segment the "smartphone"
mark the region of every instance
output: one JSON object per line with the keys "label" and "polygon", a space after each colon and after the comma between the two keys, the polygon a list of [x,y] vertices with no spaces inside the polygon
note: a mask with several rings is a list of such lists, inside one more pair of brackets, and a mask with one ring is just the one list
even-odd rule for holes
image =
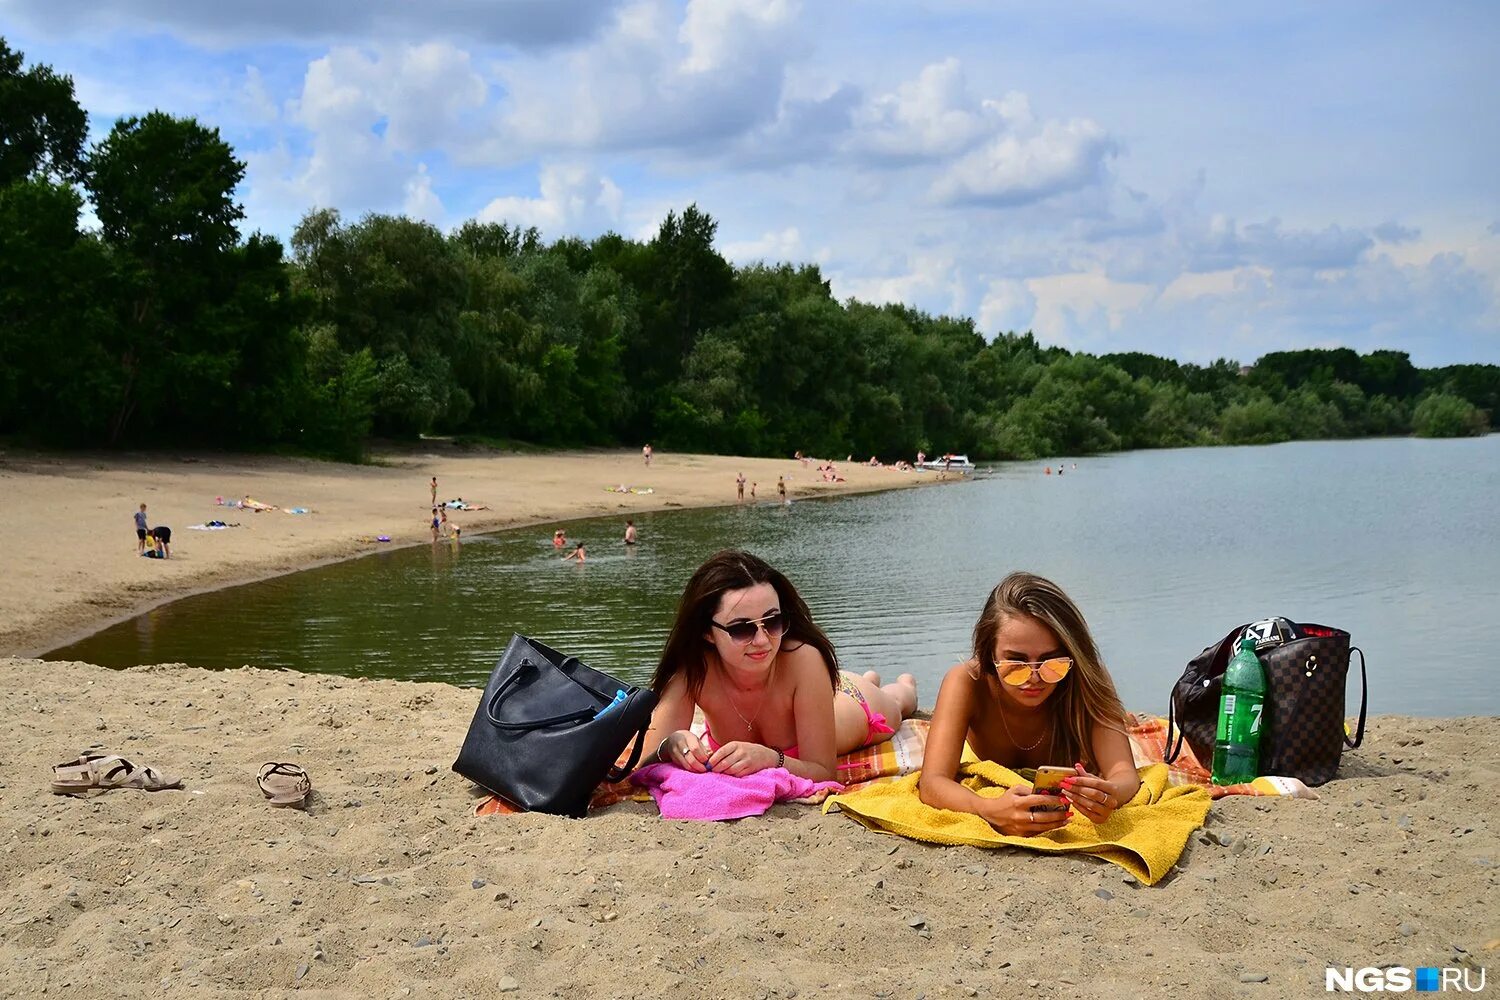
{"label": "smartphone", "polygon": [[[1062,796],[1061,783],[1064,779],[1075,776],[1076,772],[1073,768],[1056,766],[1041,766],[1036,769],[1036,775],[1033,784],[1033,793],[1058,796]],[[1068,807],[1065,803],[1054,807],[1048,807],[1056,811],[1065,811]]]}

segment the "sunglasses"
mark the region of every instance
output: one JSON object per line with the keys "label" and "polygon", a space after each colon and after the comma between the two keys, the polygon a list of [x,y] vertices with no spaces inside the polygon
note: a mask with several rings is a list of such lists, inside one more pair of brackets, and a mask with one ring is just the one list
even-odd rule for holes
{"label": "sunglasses", "polygon": [[711,620],[710,625],[724,632],[733,641],[740,644],[748,644],[754,640],[759,630],[763,629],[769,639],[776,639],[783,635],[787,628],[787,620],[784,614],[779,611],[761,619],[749,621],[736,622],[727,626]]}
{"label": "sunglasses", "polygon": [[1026,684],[1035,673],[1046,684],[1056,684],[1066,677],[1074,662],[1068,657],[1055,657],[1039,662],[1032,662],[1013,660],[1000,660],[996,662],[996,670],[1003,682],[1014,687],[1020,687]]}

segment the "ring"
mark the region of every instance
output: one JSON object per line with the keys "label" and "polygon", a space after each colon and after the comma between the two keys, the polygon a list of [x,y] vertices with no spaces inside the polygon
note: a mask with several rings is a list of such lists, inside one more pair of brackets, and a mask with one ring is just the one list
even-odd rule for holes
{"label": "ring", "polygon": [[1034,807],[1028,809],[1028,813],[1031,821],[1034,822],[1036,821],[1035,816],[1035,811]]}

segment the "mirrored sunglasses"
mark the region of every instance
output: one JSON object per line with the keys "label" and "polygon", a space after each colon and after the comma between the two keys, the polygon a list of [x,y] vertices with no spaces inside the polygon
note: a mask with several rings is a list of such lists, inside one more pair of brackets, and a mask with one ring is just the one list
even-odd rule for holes
{"label": "mirrored sunglasses", "polygon": [[1027,684],[1034,672],[1045,684],[1057,684],[1070,672],[1073,662],[1070,657],[1055,657],[1039,662],[1033,662],[1010,660],[1001,660],[996,663],[997,672],[1003,682],[1011,686],[1020,687]]}

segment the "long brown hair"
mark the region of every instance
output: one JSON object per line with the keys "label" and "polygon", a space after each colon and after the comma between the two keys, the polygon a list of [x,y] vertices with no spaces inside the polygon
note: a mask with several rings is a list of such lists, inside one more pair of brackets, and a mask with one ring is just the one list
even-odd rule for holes
{"label": "long brown hair", "polygon": [[721,550],[703,563],[690,579],[679,601],[676,616],[651,684],[652,689],[660,696],[677,673],[685,674],[690,692],[696,700],[706,677],[706,653],[704,634],[710,630],[712,617],[724,592],[768,582],[776,591],[788,627],[782,638],[782,649],[789,642],[811,645],[822,653],[834,687],[840,680],[834,647],[824,632],[813,622],[808,607],[788,579],[760,558],[748,552],[736,550]]}
{"label": "long brown hair", "polygon": [[1102,662],[1088,626],[1076,605],[1055,583],[1032,573],[1014,572],[1003,579],[989,595],[973,631],[974,656],[980,675],[997,673],[995,654],[998,631],[1011,615],[1027,615],[1048,627],[1067,651],[1075,666],[1047,702],[1055,718],[1050,744],[1057,763],[1066,764],[1081,760],[1093,768],[1097,765],[1092,748],[1092,730],[1096,724],[1124,731],[1124,709],[1112,680]]}

